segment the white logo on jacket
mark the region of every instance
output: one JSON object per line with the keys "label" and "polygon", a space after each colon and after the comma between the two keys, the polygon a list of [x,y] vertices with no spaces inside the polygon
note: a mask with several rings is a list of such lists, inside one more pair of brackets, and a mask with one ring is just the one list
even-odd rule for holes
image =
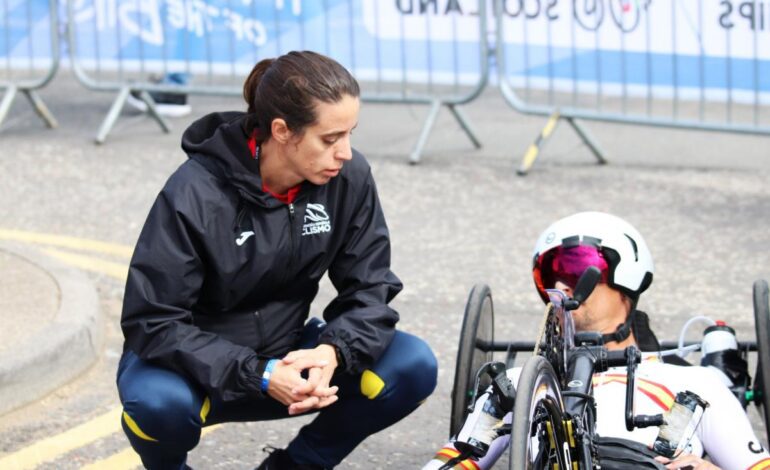
{"label": "white logo on jacket", "polygon": [[305,210],[304,221],[302,232],[302,236],[311,235],[321,233],[326,233],[331,231],[331,227],[330,218],[323,205],[316,203],[308,203]]}
{"label": "white logo on jacket", "polygon": [[238,246],[242,246],[248,238],[249,238],[254,235],[254,231],[246,231],[241,233],[239,237],[235,241]]}

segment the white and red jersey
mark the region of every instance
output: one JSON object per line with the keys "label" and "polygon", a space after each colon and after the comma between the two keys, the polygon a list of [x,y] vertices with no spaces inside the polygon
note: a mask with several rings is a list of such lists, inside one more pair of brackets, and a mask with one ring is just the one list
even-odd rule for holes
{"label": "white and red jersey", "polygon": [[[636,368],[636,393],[634,399],[634,415],[652,415],[664,413],[672,407],[677,393],[687,391],[693,392],[709,403],[687,451],[698,456],[708,455],[712,462],[724,470],[763,469],[770,468],[770,456],[756,436],[741,405],[712,369],[697,366],[685,367],[662,363],[654,356],[649,356]],[[593,376],[594,391],[597,407],[597,433],[604,436],[617,437],[636,441],[651,447],[660,431],[656,426],[627,432],[624,419],[626,383],[626,367],[618,367]]]}
{"label": "white and red jersey", "polygon": [[[753,470],[770,469],[770,456],[754,433],[745,411],[732,393],[711,369],[697,366],[678,366],[660,362],[655,355],[645,355],[644,360],[637,366],[636,373],[635,415],[653,415],[666,413],[672,406],[678,392],[691,391],[709,403],[686,451],[699,456],[707,454],[713,463],[723,470]],[[651,447],[660,431],[655,426],[628,432],[625,426],[626,367],[618,367],[594,375],[593,381],[597,412],[596,430],[599,435],[629,439]],[[490,469],[506,448],[508,436],[504,436],[495,441],[486,456],[477,462],[466,461],[453,468],[474,469]],[[450,441],[423,470],[439,468],[447,459],[458,455]],[[515,385],[518,381],[520,368],[508,369],[508,375]]]}

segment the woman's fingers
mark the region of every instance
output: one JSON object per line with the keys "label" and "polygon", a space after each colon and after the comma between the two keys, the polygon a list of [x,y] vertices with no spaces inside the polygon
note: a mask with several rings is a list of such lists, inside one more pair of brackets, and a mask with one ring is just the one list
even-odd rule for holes
{"label": "woman's fingers", "polygon": [[291,351],[281,360],[279,367],[285,386],[281,392],[276,392],[274,397],[288,406],[290,416],[329,406],[338,400],[337,394],[339,389],[337,386],[329,386],[335,367],[332,361],[336,361],[333,347],[328,345],[322,345],[317,348]]}
{"label": "woman's fingers", "polygon": [[291,364],[302,358],[307,356],[310,350],[301,349],[299,350],[291,351],[284,356],[281,360],[284,364]]}
{"label": "woman's fingers", "polygon": [[693,454],[684,454],[673,460],[673,461],[664,457],[656,457],[657,460],[665,465],[667,469],[672,470],[688,469],[697,470],[719,470],[719,467]]}
{"label": "woman's fingers", "polygon": [[288,363],[283,360],[283,363],[293,368],[298,371],[301,371],[315,367],[325,367],[329,365],[328,360],[320,358],[313,356],[304,356],[300,357],[295,357]]}
{"label": "woman's fingers", "polygon": [[320,397],[311,396],[301,401],[295,402],[290,404],[288,410],[290,415],[294,415],[303,413],[312,409],[316,408],[320,402]]}
{"label": "woman's fingers", "polygon": [[340,398],[336,395],[332,395],[327,397],[323,397],[311,396],[301,401],[290,404],[288,409],[290,415],[295,415],[307,412],[316,409],[320,409],[335,403]]}
{"label": "woman's fingers", "polygon": [[[328,382],[323,381],[323,377],[318,369],[311,369],[308,380],[303,382],[302,384],[292,389],[292,395],[310,395],[320,397],[327,397],[338,394],[339,386],[329,386]],[[313,371],[319,371],[314,374]]]}

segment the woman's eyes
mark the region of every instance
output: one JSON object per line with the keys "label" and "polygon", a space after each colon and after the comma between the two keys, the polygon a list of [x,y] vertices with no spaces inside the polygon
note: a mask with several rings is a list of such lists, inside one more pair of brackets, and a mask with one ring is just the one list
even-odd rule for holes
{"label": "woman's eyes", "polygon": [[[333,136],[331,137],[323,138],[322,141],[328,145],[332,145],[338,141],[341,136]],[[353,132],[354,131],[349,131],[348,135],[352,136]]]}

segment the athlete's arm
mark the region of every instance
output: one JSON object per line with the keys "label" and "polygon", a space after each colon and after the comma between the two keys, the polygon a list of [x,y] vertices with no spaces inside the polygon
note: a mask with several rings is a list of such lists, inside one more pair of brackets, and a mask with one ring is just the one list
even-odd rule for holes
{"label": "athlete's arm", "polygon": [[711,370],[703,368],[693,368],[703,370],[702,379],[693,384],[693,391],[709,402],[709,406],[704,412],[702,421],[697,431],[706,452],[714,463],[724,470],[765,469],[770,469],[770,456],[755,434],[745,411],[732,393],[716,376]]}

